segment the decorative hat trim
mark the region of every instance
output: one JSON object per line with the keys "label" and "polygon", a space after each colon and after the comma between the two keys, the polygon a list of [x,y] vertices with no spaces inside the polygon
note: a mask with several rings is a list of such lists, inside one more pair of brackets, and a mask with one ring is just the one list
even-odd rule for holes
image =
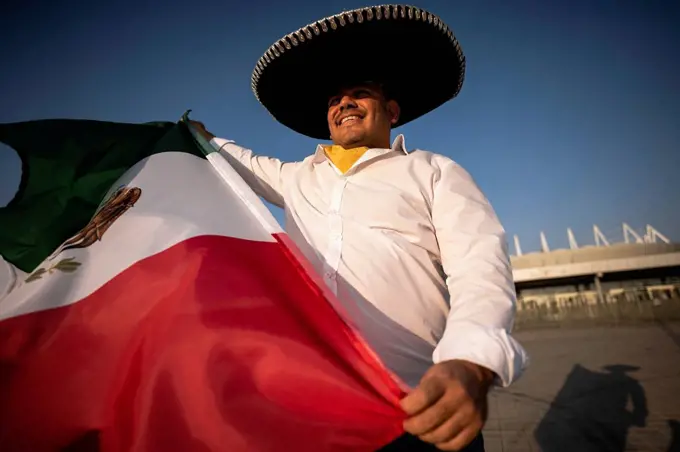
{"label": "decorative hat trim", "polygon": [[305,26],[285,36],[272,45],[257,62],[251,78],[251,87],[257,99],[261,102],[257,88],[262,73],[266,67],[289,50],[307,40],[311,40],[320,35],[355,22],[361,23],[365,21],[397,19],[398,18],[424,22],[432,25],[448,38],[454,46],[462,66],[461,76],[455,91],[454,98],[460,91],[464,82],[465,62],[461,47],[453,33],[445,23],[437,16],[427,11],[413,6],[394,5],[387,5],[366,7],[343,12],[335,15],[324,18]]}

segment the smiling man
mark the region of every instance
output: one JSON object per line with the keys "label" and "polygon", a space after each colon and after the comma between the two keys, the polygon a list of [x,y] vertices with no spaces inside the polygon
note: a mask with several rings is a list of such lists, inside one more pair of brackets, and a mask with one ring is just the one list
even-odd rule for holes
{"label": "smiling man", "polygon": [[[493,385],[506,386],[518,378],[528,362],[523,348],[510,336],[515,314],[515,295],[504,230],[489,203],[467,172],[447,156],[421,150],[407,151],[402,134],[391,141],[391,130],[431,111],[457,95],[463,83],[465,61],[457,40],[440,18],[418,8],[388,5],[349,11],[317,21],[278,40],[258,62],[252,78],[254,94],[276,119],[296,132],[321,140],[332,139],[332,145],[319,145],[314,154],[299,162],[285,162],[256,154],[228,140],[215,137],[198,121],[192,125],[223,153],[248,184],[267,201],[285,209],[287,231],[337,296],[338,311],[360,332],[389,369],[411,389],[402,401],[405,435],[383,450],[449,450],[484,451],[481,431],[487,416],[487,394]],[[348,56],[339,66],[337,55]]]}

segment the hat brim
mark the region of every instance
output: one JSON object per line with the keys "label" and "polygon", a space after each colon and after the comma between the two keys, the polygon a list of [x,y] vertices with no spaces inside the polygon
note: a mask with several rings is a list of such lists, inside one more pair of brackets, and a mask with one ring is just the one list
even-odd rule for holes
{"label": "hat brim", "polygon": [[393,5],[364,8],[339,14],[316,22],[288,35],[275,43],[257,63],[252,79],[252,88],[257,98],[276,120],[293,130],[316,139],[328,139],[330,134],[326,119],[329,99],[341,87],[369,80],[383,84],[392,99],[396,100],[401,109],[400,119],[395,127],[405,124],[433,110],[457,95],[462,87],[465,70],[465,59],[459,44],[451,31],[438,17],[418,8]]}

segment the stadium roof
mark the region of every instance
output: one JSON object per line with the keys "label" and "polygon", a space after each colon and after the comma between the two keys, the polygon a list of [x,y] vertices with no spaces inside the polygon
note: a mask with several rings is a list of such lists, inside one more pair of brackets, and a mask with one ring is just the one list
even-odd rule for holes
{"label": "stadium roof", "polygon": [[533,253],[512,257],[513,274],[516,283],[523,283],[571,278],[610,273],[637,271],[655,269],[666,267],[680,267],[680,244],[653,243],[627,244],[623,243],[606,246],[592,246],[575,249],[560,250],[538,253]]}

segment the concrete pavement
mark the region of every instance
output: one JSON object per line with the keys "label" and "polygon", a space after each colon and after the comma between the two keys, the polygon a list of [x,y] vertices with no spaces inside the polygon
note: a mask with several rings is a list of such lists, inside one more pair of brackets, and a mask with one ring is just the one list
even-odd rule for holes
{"label": "concrete pavement", "polygon": [[491,394],[489,419],[485,429],[486,452],[541,451],[545,452],[662,451],[680,450],[680,323],[627,327],[595,327],[579,329],[549,329],[517,332],[516,336],[532,356],[531,366],[520,380],[508,389],[496,390]]}

